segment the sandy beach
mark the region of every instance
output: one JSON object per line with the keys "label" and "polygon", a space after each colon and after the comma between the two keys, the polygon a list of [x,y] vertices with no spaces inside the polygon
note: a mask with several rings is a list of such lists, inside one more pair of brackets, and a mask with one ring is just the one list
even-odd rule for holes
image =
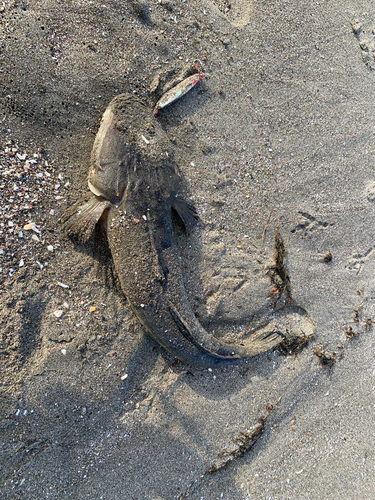
{"label": "sandy beach", "polygon": [[[65,1],[7,0],[0,2],[0,374],[0,499],[207,500],[375,499],[375,414],[375,239],[373,233],[375,210],[374,136],[375,132],[375,8],[373,2],[348,0],[325,2],[194,0]],[[187,295],[196,317],[213,337],[240,344],[261,327],[304,337],[306,343],[282,346],[227,368],[196,369],[174,358],[147,335],[96,253],[96,241],[81,244],[68,238],[61,229],[62,213],[86,193],[91,150],[103,113],[114,96],[130,92],[153,108],[164,87],[196,64],[205,75],[183,98],[158,112],[156,118],[173,145],[182,178],[181,198],[194,204],[200,220],[188,235],[176,226],[176,236]],[[276,238],[283,238],[288,292],[275,289]]]}

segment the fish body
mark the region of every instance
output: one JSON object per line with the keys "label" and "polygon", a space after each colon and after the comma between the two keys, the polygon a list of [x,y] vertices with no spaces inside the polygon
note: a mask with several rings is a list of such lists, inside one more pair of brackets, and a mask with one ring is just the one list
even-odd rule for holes
{"label": "fish body", "polygon": [[133,311],[148,333],[164,348],[182,361],[201,367],[214,367],[227,365],[268,350],[283,341],[283,336],[277,332],[252,334],[245,347],[223,343],[211,336],[204,330],[191,309],[184,286],[180,265],[180,258],[175,243],[171,218],[172,208],[176,211],[184,224],[189,226],[197,217],[195,209],[177,196],[180,180],[172,145],[150,110],[134,96],[125,94],[116,97],[104,113],[102,122],[94,143],[91,159],[91,166],[88,182],[93,195],[90,200],[76,207],[66,219],[64,227],[68,234],[74,235],[82,241],[87,241],[100,218],[105,221],[108,241],[117,275],[122,289]]}

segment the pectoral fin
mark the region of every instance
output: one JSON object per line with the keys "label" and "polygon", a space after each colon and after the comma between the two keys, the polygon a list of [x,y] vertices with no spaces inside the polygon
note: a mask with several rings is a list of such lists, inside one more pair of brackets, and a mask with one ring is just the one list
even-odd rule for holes
{"label": "pectoral fin", "polygon": [[185,229],[190,226],[194,224],[198,219],[198,215],[194,206],[185,201],[177,197],[173,199],[172,207],[177,213],[181,219],[185,227]]}
{"label": "pectoral fin", "polygon": [[105,211],[111,207],[111,203],[107,200],[101,197],[94,196],[86,202],[82,204],[82,201],[74,205],[65,211],[62,218],[63,222],[63,229],[69,236],[74,238],[83,243],[88,241],[94,230],[97,223]]}

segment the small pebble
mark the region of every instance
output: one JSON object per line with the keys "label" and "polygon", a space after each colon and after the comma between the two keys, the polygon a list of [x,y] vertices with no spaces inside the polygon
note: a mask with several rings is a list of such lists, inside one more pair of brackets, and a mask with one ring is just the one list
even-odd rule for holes
{"label": "small pebble", "polygon": [[49,213],[50,213],[51,216],[54,216],[55,214],[55,212],[52,208]]}
{"label": "small pebble", "polygon": [[121,376],[121,380],[125,380],[128,376],[128,374],[123,374],[125,375]]}
{"label": "small pebble", "polygon": [[58,310],[53,313],[56,318],[60,318],[62,316],[63,312],[62,310]]}
{"label": "small pebble", "polygon": [[61,349],[61,353],[64,355],[66,355],[67,352],[66,349]]}
{"label": "small pebble", "polygon": [[40,242],[40,240],[37,235],[33,234],[32,236],[32,240],[36,242]]}
{"label": "small pebble", "polygon": [[48,244],[47,249],[49,252],[53,252],[54,251],[54,247],[51,245],[49,245]]}
{"label": "small pebble", "polygon": [[19,267],[23,267],[24,265],[24,259],[21,259],[19,263]]}

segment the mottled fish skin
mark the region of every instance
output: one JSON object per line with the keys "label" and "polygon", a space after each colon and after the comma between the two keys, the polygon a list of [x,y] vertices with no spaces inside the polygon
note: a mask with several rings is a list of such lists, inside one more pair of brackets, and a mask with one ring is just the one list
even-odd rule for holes
{"label": "mottled fish skin", "polygon": [[[283,341],[283,336],[278,333],[256,333],[249,338],[244,347],[222,343],[207,333],[197,320],[190,306],[184,286],[180,265],[180,258],[175,244],[171,219],[172,208],[176,210],[185,224],[193,222],[196,217],[195,209],[177,197],[180,179],[172,145],[147,106],[134,96],[125,94],[117,97],[111,102],[105,113],[93,147],[89,185],[94,195],[89,202],[83,205],[86,219],[90,219],[91,227],[100,212],[105,214],[107,236],[115,267],[122,289],[132,309],[148,333],[169,352],[184,362],[201,367],[213,367],[224,366],[266,351]],[[66,219],[65,228],[69,234],[83,234],[82,240],[87,239],[88,232],[79,208]],[[91,202],[92,217],[87,216]]]}

